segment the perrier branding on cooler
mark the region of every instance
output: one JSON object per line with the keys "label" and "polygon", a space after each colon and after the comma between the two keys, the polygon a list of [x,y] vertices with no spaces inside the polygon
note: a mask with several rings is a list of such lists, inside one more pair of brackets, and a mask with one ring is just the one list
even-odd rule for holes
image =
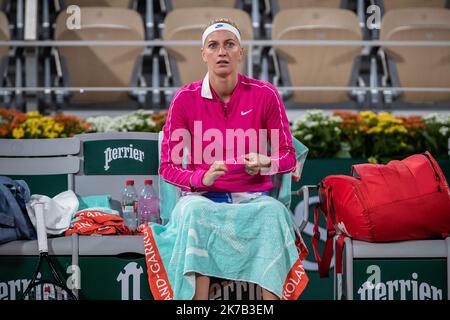
{"label": "perrier branding on cooler", "polygon": [[84,152],[84,174],[89,175],[121,175],[125,174],[130,175],[157,175],[159,162],[158,161],[158,142],[154,140],[138,140],[140,139],[130,140],[106,140],[86,141],[83,146]]}

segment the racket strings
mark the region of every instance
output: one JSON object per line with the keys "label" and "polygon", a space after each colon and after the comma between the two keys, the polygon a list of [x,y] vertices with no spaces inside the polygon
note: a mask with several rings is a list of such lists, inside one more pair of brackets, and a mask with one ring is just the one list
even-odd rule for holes
{"label": "racket strings", "polygon": [[46,281],[41,282],[37,282],[31,285],[26,291],[23,297],[23,300],[74,300],[76,299],[72,294],[67,291],[67,289],[54,282]]}
{"label": "racket strings", "polygon": [[[45,253],[43,253],[40,258],[34,275],[22,297],[23,300],[77,300],[76,296],[72,292],[64,283],[55,268],[49,256]],[[50,280],[42,279],[42,268],[45,262],[53,279]]]}

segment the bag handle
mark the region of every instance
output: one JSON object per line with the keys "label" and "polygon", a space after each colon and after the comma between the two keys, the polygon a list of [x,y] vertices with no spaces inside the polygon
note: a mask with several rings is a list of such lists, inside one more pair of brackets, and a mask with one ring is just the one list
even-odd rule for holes
{"label": "bag handle", "polygon": [[342,274],[342,260],[343,254],[344,240],[345,242],[346,235],[342,234],[340,234],[336,242],[336,246],[335,251],[336,249],[335,264],[335,269],[337,274]]}

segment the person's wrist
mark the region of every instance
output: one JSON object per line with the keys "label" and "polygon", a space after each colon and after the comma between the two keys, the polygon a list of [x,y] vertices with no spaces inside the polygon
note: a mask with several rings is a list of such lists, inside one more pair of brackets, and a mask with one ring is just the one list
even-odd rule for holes
{"label": "person's wrist", "polygon": [[261,159],[260,163],[260,167],[263,168],[270,168],[271,166],[271,158],[265,156]]}
{"label": "person's wrist", "polygon": [[194,171],[194,172],[191,176],[190,180],[191,186],[191,188],[196,189],[206,186],[205,185],[203,182],[203,179],[207,171],[208,170],[198,169]]}
{"label": "person's wrist", "polygon": [[271,158],[269,157],[267,157],[269,161],[268,161],[266,166],[262,167],[261,166],[260,174],[263,175],[271,175],[276,173],[273,169],[273,164],[274,164]]}
{"label": "person's wrist", "polygon": [[202,178],[202,183],[204,186],[208,186],[209,184],[208,185],[209,180],[209,176],[208,172],[205,172],[205,173]]}

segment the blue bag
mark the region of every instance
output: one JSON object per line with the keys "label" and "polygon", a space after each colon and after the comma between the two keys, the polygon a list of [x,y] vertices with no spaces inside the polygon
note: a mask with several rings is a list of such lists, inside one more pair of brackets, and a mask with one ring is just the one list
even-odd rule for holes
{"label": "blue bag", "polygon": [[30,191],[28,186],[24,180],[13,180],[8,177],[0,176],[0,244],[16,240],[33,240],[37,238],[36,231],[29,218],[26,208],[26,204],[30,199]]}

